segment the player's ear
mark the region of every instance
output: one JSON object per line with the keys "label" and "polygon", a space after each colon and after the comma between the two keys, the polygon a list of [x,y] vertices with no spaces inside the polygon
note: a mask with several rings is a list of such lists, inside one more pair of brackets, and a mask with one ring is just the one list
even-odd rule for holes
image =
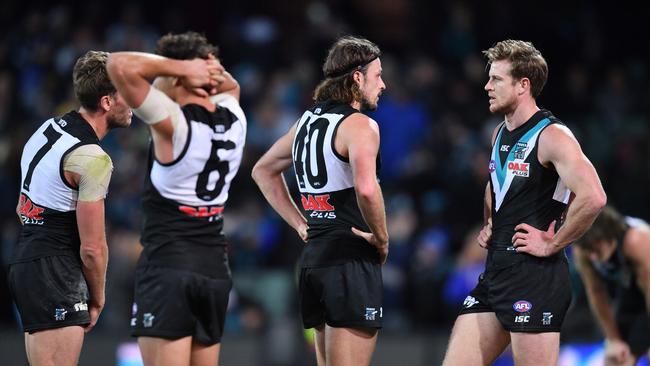
{"label": "player's ear", "polygon": [[519,94],[523,94],[528,91],[530,91],[531,85],[530,81],[529,79],[524,77],[525,78],[520,79],[517,83]]}
{"label": "player's ear", "polygon": [[113,104],[113,98],[109,95],[105,95],[100,98],[99,105],[99,107],[105,112],[111,111],[110,110]]}
{"label": "player's ear", "polygon": [[361,85],[362,77],[363,73],[359,70],[355,70],[357,71],[354,71],[352,76],[354,81],[358,84]]}

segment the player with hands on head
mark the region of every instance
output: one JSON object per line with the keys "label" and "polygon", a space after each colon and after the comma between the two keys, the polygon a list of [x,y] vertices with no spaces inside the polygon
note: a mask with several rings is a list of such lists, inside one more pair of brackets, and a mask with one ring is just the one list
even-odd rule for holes
{"label": "player with hands on head", "polygon": [[168,34],[158,41],[157,54],[121,52],[111,54],[108,67],[109,75],[139,118],[149,126],[152,142],[142,203],[143,219],[141,238],[143,249],[136,268],[135,291],[131,322],[132,334],[136,337],[146,366],[174,365],[218,365],[221,341],[232,280],[226,249],[227,242],[222,232],[229,187],[240,166],[246,135],[246,118],[239,104],[240,89],[238,83],[221,65],[217,49],[204,36],[194,32],[180,34]]}

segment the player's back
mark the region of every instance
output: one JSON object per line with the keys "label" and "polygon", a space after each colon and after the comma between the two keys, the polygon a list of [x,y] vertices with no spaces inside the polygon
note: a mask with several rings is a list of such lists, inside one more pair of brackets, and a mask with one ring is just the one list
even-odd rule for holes
{"label": "player's back", "polygon": [[308,221],[308,244],[305,248],[302,259],[303,265],[333,264],[345,262],[353,258],[365,257],[376,258],[377,254],[376,250],[366,242],[352,233],[350,228],[355,227],[365,231],[369,231],[358,206],[354,184],[354,176],[348,159],[337,152],[334,143],[339,126],[349,115],[359,112],[348,105],[325,102],[319,103],[304,113],[298,123],[292,149],[293,163],[301,197],[301,202]]}
{"label": "player's back", "polygon": [[246,119],[235,97],[225,97],[218,100],[218,107],[213,113],[198,105],[192,104],[181,107],[183,123],[187,123],[188,135],[181,152],[174,161],[164,164],[157,161],[151,153],[143,200],[144,218],[142,232],[142,242],[146,249],[152,251],[163,251],[170,255],[182,254],[188,245],[220,246],[225,245],[222,235],[224,205],[227,201],[230,184],[240,166],[246,134]]}
{"label": "player's back", "polygon": [[64,175],[63,165],[65,157],[72,151],[80,146],[100,143],[93,129],[78,112],[72,111],[63,116],[50,119],[43,123],[25,144],[21,158],[21,188],[19,202],[19,214],[23,224],[19,242],[13,257],[14,262],[25,261],[50,255],[67,255],[78,256],[80,243],[75,213],[79,190],[69,184]]}

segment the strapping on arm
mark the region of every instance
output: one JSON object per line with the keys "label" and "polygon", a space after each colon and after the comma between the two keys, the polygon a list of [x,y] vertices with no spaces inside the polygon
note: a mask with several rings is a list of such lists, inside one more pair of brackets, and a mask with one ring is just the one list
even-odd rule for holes
{"label": "strapping on arm", "polygon": [[68,154],[64,160],[63,170],[78,174],[80,178],[78,184],[78,201],[92,202],[104,199],[106,196],[113,168],[112,162],[109,156],[98,145],[90,144],[79,147]]}

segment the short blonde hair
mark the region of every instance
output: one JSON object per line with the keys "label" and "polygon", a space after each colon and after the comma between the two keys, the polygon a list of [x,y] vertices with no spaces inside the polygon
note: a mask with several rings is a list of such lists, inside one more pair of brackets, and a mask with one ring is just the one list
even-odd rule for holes
{"label": "short blonde hair", "polygon": [[546,83],[548,75],[548,67],[546,61],[539,50],[534,47],[532,43],[519,40],[513,40],[509,39],[497,43],[489,49],[482,52],[488,61],[488,65],[496,61],[506,60],[511,62],[511,76],[516,79],[528,78],[531,83],[531,94],[535,99],[539,96]]}

